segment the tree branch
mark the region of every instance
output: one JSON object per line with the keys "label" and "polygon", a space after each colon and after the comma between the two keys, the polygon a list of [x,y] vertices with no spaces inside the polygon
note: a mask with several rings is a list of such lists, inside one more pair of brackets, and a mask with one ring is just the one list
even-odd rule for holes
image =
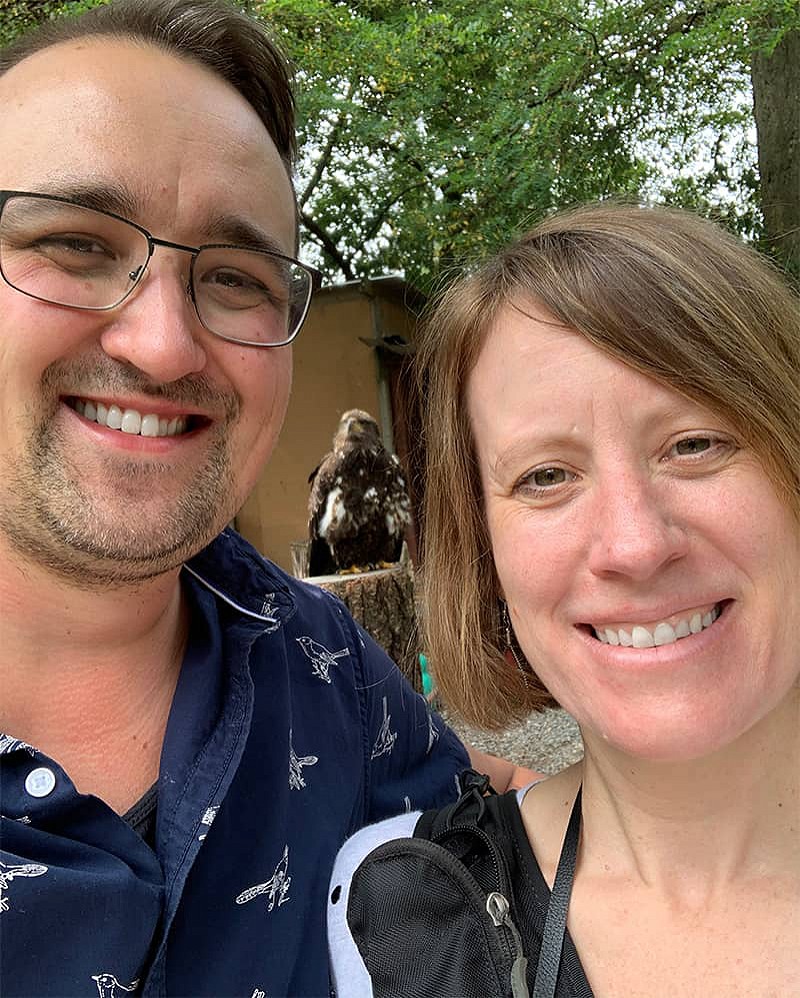
{"label": "tree branch", "polygon": [[[310,196],[330,162],[334,146],[338,138],[340,132],[342,112],[340,110],[336,120],[332,127],[329,135],[321,154],[317,160],[312,176],[298,200],[298,207],[300,211],[304,208]],[[353,85],[353,80],[349,81],[345,98],[349,99],[352,93]]]}
{"label": "tree branch", "polygon": [[427,178],[408,185],[396,194],[388,199],[379,207],[366,227],[363,236],[364,241],[368,241],[376,236],[391,209],[409,193],[414,190],[427,186],[430,181]]}
{"label": "tree branch", "polygon": [[346,280],[356,280],[356,275],[349,261],[341,252],[331,236],[307,213],[300,211],[300,218],[306,229],[317,239],[323,250],[341,271]]}

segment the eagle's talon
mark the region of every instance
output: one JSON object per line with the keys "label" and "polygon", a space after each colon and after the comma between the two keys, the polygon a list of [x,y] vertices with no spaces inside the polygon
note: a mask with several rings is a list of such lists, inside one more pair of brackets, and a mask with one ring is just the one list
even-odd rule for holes
{"label": "eagle's talon", "polygon": [[360,574],[371,570],[369,566],[352,565],[350,567],[337,570],[337,575],[351,575]]}

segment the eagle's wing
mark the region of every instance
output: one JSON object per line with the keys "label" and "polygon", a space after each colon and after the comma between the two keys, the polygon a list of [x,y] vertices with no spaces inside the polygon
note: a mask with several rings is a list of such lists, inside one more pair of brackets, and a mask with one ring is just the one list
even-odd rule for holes
{"label": "eagle's wing", "polygon": [[308,505],[309,564],[309,572],[310,576],[333,574],[337,569],[330,549],[325,539],[321,536],[320,529],[321,522],[325,514],[329,494],[334,485],[339,461],[335,451],[327,453],[309,478],[311,488]]}

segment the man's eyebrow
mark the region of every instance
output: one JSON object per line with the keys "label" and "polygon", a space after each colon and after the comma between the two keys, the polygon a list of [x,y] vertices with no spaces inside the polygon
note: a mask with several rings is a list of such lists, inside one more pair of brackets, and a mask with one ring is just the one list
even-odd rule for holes
{"label": "man's eyebrow", "polygon": [[89,208],[113,213],[128,218],[135,218],[139,214],[141,206],[139,199],[128,189],[121,185],[110,182],[61,181],[44,182],[38,185],[37,192],[67,198]]}
{"label": "man's eyebrow", "polygon": [[[37,187],[37,192],[66,198],[89,208],[113,213],[131,220],[141,217],[144,211],[143,202],[128,187],[112,182],[62,179],[42,182]],[[202,243],[227,243],[255,250],[287,255],[286,248],[274,238],[249,221],[237,216],[225,214],[212,214],[197,226],[197,230],[203,233]]]}
{"label": "man's eyebrow", "polygon": [[286,248],[280,244],[277,240],[250,222],[239,217],[228,215],[213,215],[207,219],[202,229],[204,233],[204,242],[222,242],[232,244],[250,249],[287,255]]}

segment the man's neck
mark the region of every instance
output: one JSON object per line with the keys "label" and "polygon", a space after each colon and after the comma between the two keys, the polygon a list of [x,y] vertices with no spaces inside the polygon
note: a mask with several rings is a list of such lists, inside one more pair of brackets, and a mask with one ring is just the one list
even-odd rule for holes
{"label": "man's neck", "polygon": [[166,723],[184,651],[188,621],[177,570],[128,589],[119,588],[108,591],[81,591],[33,565],[22,565],[12,557],[7,559],[0,578],[0,684],[4,692],[0,709],[0,730],[30,743],[62,764],[81,792],[95,793],[120,812],[129,807],[156,778]]}

